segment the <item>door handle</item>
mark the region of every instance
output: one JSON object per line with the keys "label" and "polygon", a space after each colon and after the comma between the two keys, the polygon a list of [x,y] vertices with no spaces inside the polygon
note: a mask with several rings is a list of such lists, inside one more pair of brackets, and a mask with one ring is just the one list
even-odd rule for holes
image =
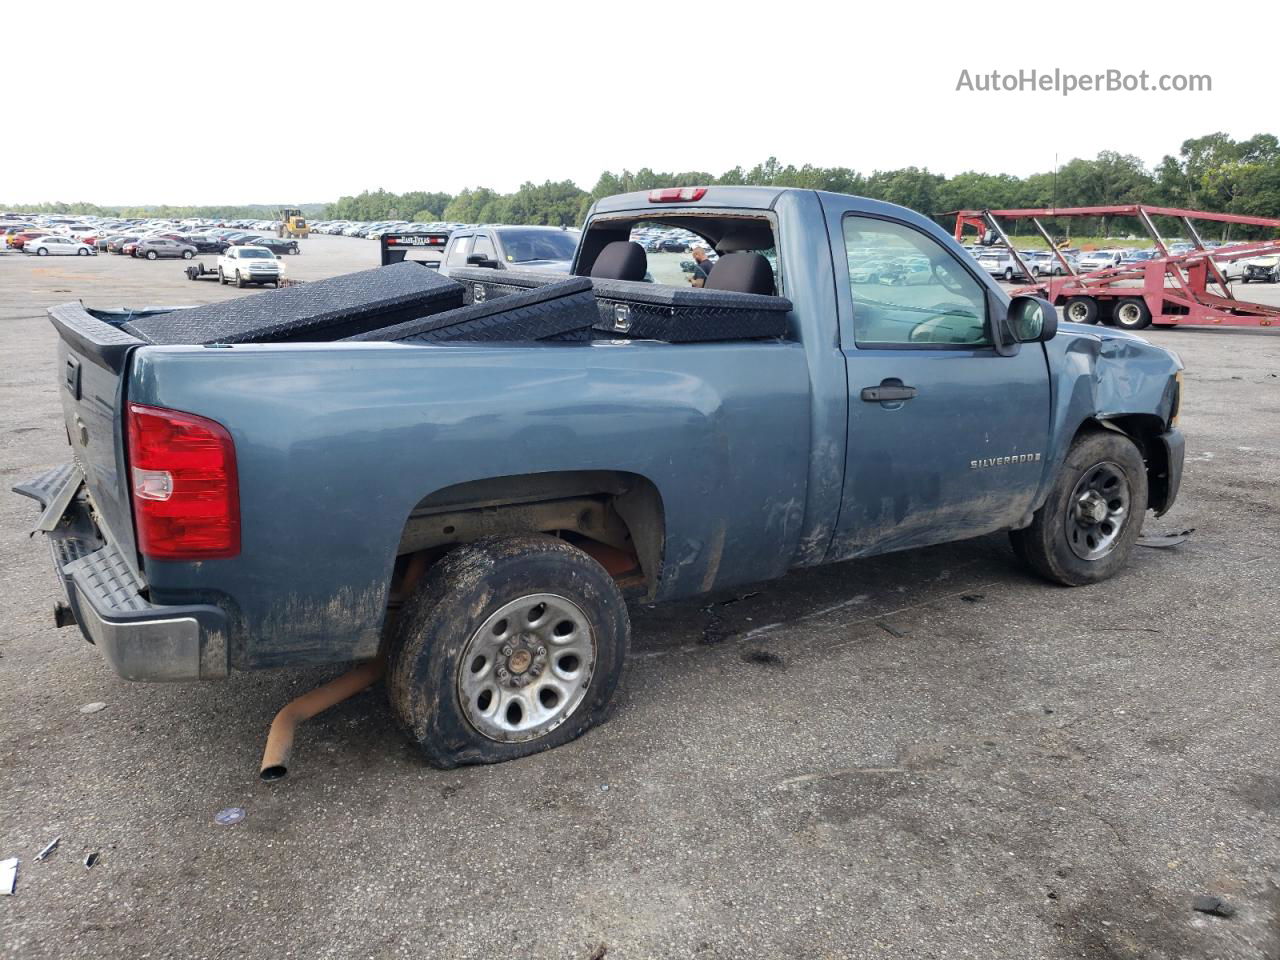
{"label": "door handle", "polygon": [[918,392],[914,387],[903,385],[899,382],[886,380],[877,386],[866,387],[861,390],[860,396],[863,401],[884,403],[905,401],[916,397]]}

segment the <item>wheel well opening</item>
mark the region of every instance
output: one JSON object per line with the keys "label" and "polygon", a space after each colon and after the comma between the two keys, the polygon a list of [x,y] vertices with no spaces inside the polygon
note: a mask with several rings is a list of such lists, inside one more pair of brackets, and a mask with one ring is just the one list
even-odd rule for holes
{"label": "wheel well opening", "polygon": [[1083,422],[1072,441],[1087,432],[1104,430],[1121,433],[1135,443],[1145,464],[1148,480],[1148,498],[1147,509],[1153,509],[1159,515],[1167,508],[1170,481],[1168,455],[1165,446],[1159,438],[1166,428],[1161,418],[1153,414],[1129,414],[1109,417],[1104,419],[1090,418]]}
{"label": "wheel well opening", "polygon": [[391,594],[392,607],[404,601],[425,571],[455,546],[490,536],[542,533],[571,542],[602,564],[628,596],[653,598],[660,578],[665,529],[662,499],[653,483],[639,474],[619,471],[569,471],[490,478],[462,483],[433,492],[417,503],[407,518],[400,537]]}

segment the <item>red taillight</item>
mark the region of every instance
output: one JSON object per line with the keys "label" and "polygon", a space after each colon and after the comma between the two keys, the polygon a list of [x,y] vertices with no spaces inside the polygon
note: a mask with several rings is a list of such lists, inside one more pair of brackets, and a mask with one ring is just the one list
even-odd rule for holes
{"label": "red taillight", "polygon": [[236,556],[240,550],[240,524],[237,471],[233,439],[224,427],[214,421],[186,413],[138,404],[129,404],[128,425],[130,476],[139,551],[146,556],[166,560],[194,560]]}
{"label": "red taillight", "polygon": [[668,188],[651,190],[649,194],[649,202],[688,202],[701,200],[707,191],[706,187],[684,187],[682,188]]}

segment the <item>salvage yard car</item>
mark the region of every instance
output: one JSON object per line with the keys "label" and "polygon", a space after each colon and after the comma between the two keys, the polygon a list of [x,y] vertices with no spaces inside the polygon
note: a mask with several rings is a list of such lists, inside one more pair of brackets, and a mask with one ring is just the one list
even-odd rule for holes
{"label": "salvage yard car", "polygon": [[453,267],[480,264],[497,269],[533,269],[569,272],[579,233],[559,227],[539,226],[504,226],[491,228],[484,227],[466,228],[452,233],[443,256],[443,268],[446,273]]}
{"label": "salvage yard car", "polygon": [[[594,203],[572,260],[572,275],[467,269],[448,277],[410,262],[202,307],[160,313],[89,311],[76,301],[49,310],[59,337],[57,375],[72,460],[15,489],[38,501],[66,598],[57,620],[77,624],[121,675],[136,680],[195,680],[266,668],[387,659],[387,696],[408,738],[438,767],[507,760],[568,742],[604,719],[623,669],[630,631],[625,596],[664,602],[784,576],[789,570],[1009,531],[1014,553],[1033,572],[1056,585],[1092,585],[1126,565],[1147,511],[1166,512],[1178,493],[1185,448],[1177,426],[1182,368],[1177,356],[1122,330],[1061,324],[1043,299],[1008,295],[934,222],[893,204],[811,190],[715,186],[625,194]],[[719,255],[703,290],[644,282],[647,252],[628,238],[645,222],[687,229]],[[913,258],[929,277],[893,286],[850,271],[851,252]],[[244,267],[244,247],[219,267]]]}
{"label": "salvage yard car", "polygon": [[276,255],[263,246],[234,246],[227,249],[217,260],[217,271],[220,284],[235,283],[237,287],[244,287],[251,284],[260,284],[271,283],[277,285],[284,275],[285,268]]}
{"label": "salvage yard car", "polygon": [[27,241],[23,248],[24,253],[42,256],[59,255],[71,255],[88,256],[97,254],[97,248],[71,237],[47,235]]}
{"label": "salvage yard car", "polygon": [[1280,283],[1280,256],[1273,255],[1269,256],[1258,257],[1244,261],[1241,279],[1243,283],[1255,282]]}
{"label": "salvage yard car", "polygon": [[192,259],[198,252],[198,248],[193,244],[166,237],[145,237],[135,242],[133,256],[150,260],[154,260],[162,258],[173,258]]}

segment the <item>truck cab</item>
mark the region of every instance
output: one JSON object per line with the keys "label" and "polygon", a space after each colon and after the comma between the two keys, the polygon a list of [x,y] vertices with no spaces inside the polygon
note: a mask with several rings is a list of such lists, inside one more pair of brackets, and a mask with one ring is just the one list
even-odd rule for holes
{"label": "truck cab", "polygon": [[442,271],[447,274],[451,268],[474,266],[496,269],[544,270],[565,273],[569,272],[579,237],[578,231],[566,228],[549,226],[490,226],[458,229],[452,232],[443,256]]}

